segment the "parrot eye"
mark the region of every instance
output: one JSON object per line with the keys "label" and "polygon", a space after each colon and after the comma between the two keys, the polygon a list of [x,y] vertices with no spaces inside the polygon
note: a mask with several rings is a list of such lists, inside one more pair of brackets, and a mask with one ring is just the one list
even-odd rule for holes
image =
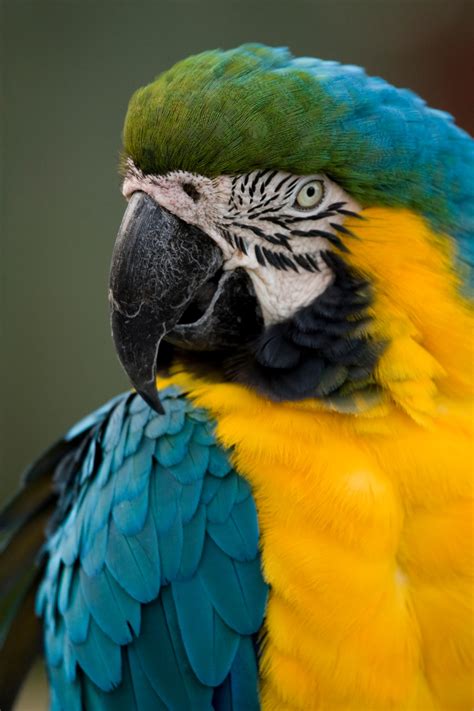
{"label": "parrot eye", "polygon": [[312,180],[304,185],[299,191],[296,196],[294,206],[303,209],[308,209],[316,207],[322,200],[324,196],[324,183],[320,180]]}

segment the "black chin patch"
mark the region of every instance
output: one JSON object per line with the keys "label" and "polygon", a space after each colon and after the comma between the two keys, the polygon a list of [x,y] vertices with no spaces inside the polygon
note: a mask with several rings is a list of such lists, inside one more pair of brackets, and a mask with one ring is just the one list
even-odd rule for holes
{"label": "black chin patch", "polygon": [[226,364],[234,380],[250,386],[273,400],[279,401],[312,398],[337,400],[374,387],[373,370],[386,345],[370,338],[366,331],[371,319],[366,311],[372,300],[370,284],[346,265],[343,259],[331,252],[324,252],[322,256],[335,275],[334,282],[312,303],[296,312],[293,317],[265,329],[246,351],[240,353]]}
{"label": "black chin patch", "polygon": [[[205,353],[179,349],[174,354],[187,370],[214,380],[237,382],[248,386],[274,401],[292,401],[315,398],[346,406],[354,393],[372,395],[376,388],[372,372],[387,344],[374,341],[367,333],[370,320],[367,310],[372,298],[370,283],[345,264],[343,259],[332,252],[324,252],[323,257],[335,276],[333,283],[312,303],[296,312],[293,317],[259,331],[257,335],[251,335],[257,324],[240,334],[240,346],[230,348],[221,346]],[[239,310],[240,296],[231,300],[233,309]],[[220,340],[225,339],[225,328],[221,328]],[[227,318],[236,319],[227,311]],[[232,306],[229,300],[226,308]]]}

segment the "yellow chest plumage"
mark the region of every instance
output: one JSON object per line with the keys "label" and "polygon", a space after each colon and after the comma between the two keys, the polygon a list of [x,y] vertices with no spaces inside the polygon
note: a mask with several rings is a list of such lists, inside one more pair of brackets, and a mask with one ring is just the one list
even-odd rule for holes
{"label": "yellow chest plumage", "polygon": [[[391,342],[375,374],[385,394],[382,403],[358,415],[327,411],[318,403],[273,403],[236,384],[209,384],[181,374],[174,377],[200,406],[206,407],[217,421],[217,434],[223,445],[234,448],[234,465],[251,483],[258,509],[264,574],[271,587],[261,668],[263,710],[427,711],[431,709],[469,711],[474,705],[473,678],[473,612],[472,411],[464,399],[471,374],[468,313],[450,284],[425,224],[407,213],[373,209],[352,254],[352,262],[375,279],[386,277],[374,305],[376,331]],[[400,230],[409,234],[407,255],[393,240]]]}
{"label": "yellow chest plumage", "polygon": [[468,465],[472,453],[467,429],[458,416],[455,428],[443,421],[426,430],[396,411],[380,420],[325,413],[269,403],[235,385],[193,385],[182,376],[176,380],[187,387],[199,405],[207,407],[218,420],[217,434],[224,445],[234,447],[234,465],[252,484],[259,515],[264,573],[272,589],[267,610],[265,647],[261,667],[263,709],[426,710],[471,709],[474,702],[472,684],[472,549],[472,486]]}

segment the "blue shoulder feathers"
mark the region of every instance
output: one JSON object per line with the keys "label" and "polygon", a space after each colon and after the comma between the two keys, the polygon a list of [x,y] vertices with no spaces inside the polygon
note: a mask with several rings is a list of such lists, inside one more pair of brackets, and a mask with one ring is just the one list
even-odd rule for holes
{"label": "blue shoulder feathers", "polygon": [[65,437],[84,441],[73,475],[66,476],[69,493],[62,520],[46,542],[47,566],[37,599],[37,610],[45,622],[45,649],[52,687],[52,709],[64,711],[110,709],[120,711],[174,709],[258,709],[256,636],[263,623],[267,591],[260,569],[257,516],[249,486],[231,467],[227,453],[216,444],[211,423],[206,412],[197,409],[173,387],[161,393],[165,415],[157,415],[135,393],[122,396],[81,422]]}

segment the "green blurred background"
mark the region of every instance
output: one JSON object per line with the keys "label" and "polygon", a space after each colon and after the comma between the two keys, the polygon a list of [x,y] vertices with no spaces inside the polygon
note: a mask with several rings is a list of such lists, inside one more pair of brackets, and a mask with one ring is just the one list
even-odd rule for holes
{"label": "green blurred background", "polygon": [[[23,469],[38,453],[80,417],[127,386],[110,342],[106,296],[109,258],[124,206],[120,193],[117,172],[122,121],[131,92],[182,57],[213,47],[229,48],[248,40],[288,46],[298,55],[311,55],[360,65],[395,84],[415,89],[433,106],[453,112],[459,124],[472,133],[474,126],[472,106],[472,68],[474,64],[474,0],[129,0],[34,0],[4,0],[1,6],[2,133],[1,248],[1,287],[2,401],[0,501],[12,491]],[[27,711],[45,708],[45,698],[33,687],[17,708]]]}

